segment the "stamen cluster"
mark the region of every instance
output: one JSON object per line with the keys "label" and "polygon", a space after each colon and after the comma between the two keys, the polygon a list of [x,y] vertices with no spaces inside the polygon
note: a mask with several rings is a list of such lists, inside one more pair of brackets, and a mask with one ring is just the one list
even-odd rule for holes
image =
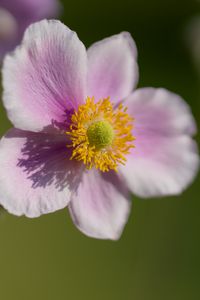
{"label": "stamen cluster", "polygon": [[130,117],[127,112],[127,108],[125,108],[120,103],[116,109],[113,108],[113,105],[108,97],[95,103],[94,98],[87,97],[85,104],[79,106],[77,111],[75,111],[71,118],[70,130],[66,133],[70,136],[71,144],[67,146],[73,147],[71,159],[75,159],[84,163],[89,170],[93,167],[104,172],[106,171],[113,170],[117,171],[118,164],[125,164],[126,160],[125,156],[129,153],[130,148],[134,147],[133,142],[134,138],[132,134],[133,124],[133,118]]}

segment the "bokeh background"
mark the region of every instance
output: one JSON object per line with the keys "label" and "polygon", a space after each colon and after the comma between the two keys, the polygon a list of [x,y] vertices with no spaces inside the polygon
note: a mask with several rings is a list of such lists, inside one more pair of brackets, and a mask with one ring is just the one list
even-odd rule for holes
{"label": "bokeh background", "polygon": [[[0,299],[5,300],[58,300],[68,299],[73,300],[169,300],[200,300],[200,213],[199,188],[200,178],[199,176],[189,189],[182,196],[159,199],[143,200],[133,197],[133,206],[131,215],[120,240],[116,242],[91,239],[83,235],[74,227],[66,209],[34,219],[13,216],[1,209],[0,216]],[[188,33],[187,26],[191,19],[200,13],[200,2],[192,0],[185,1],[177,0],[133,0],[113,1],[103,0],[99,1],[85,0],[69,1],[61,1],[63,8],[63,13],[61,19],[71,28],[77,32],[80,38],[87,46],[96,41],[124,30],[131,32],[137,44],[139,53],[140,80],[139,86],[165,87],[181,95],[191,106],[200,129],[200,78],[195,61],[191,54],[193,45],[186,42]],[[0,112],[0,134],[2,135],[11,126],[1,105]]]}

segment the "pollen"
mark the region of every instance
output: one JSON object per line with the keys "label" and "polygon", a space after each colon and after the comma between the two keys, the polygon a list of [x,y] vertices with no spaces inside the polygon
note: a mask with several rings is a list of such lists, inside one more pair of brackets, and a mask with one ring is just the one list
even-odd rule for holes
{"label": "pollen", "polygon": [[87,97],[85,104],[80,105],[77,110],[73,114],[71,118],[71,123],[69,129],[66,133],[70,137],[70,142],[66,147],[72,147],[72,154],[70,160],[74,159],[83,162],[89,170],[94,167],[104,172],[112,170],[117,171],[119,164],[126,164],[126,156],[134,146],[133,142],[135,139],[132,134],[133,124],[133,118],[131,118],[127,112],[127,108],[120,104],[115,108],[111,102],[109,97],[101,100],[95,103],[94,97]]}

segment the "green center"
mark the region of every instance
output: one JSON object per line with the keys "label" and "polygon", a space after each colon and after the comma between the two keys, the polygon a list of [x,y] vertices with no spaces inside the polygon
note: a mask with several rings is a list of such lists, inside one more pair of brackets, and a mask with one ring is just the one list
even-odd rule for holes
{"label": "green center", "polygon": [[114,134],[112,126],[106,121],[97,121],[90,125],[87,130],[87,134],[89,142],[89,144],[96,147],[96,149],[101,149],[107,146],[111,145],[114,137]]}

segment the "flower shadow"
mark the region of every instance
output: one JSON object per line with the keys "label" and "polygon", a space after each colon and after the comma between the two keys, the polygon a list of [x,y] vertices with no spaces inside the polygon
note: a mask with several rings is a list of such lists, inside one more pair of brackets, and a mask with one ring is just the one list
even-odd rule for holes
{"label": "flower shadow", "polygon": [[58,127],[50,125],[41,132],[32,132],[20,130],[15,128],[9,131],[6,137],[9,138],[17,138],[21,139],[22,143],[21,151],[17,161],[17,167],[22,169],[22,170],[26,175],[27,180],[31,181],[31,186],[33,189],[42,188],[52,185],[59,191],[61,191],[67,187],[75,192],[81,179],[83,165],[75,161],[70,160],[71,154],[71,149],[67,145],[67,136]]}

